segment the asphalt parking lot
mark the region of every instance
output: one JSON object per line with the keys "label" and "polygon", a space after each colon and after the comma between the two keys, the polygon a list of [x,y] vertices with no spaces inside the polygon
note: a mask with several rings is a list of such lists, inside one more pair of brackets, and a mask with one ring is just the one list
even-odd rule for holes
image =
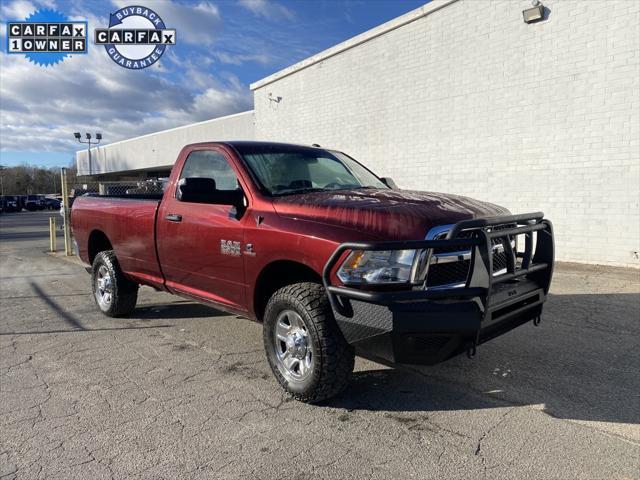
{"label": "asphalt parking lot", "polygon": [[82,266],[48,254],[48,212],[0,215],[0,479],[202,478],[365,479],[445,478],[640,479],[640,271],[559,264],[541,326],[526,325],[481,347],[474,361],[462,356],[435,367],[392,369],[358,358],[352,385],[342,397],[320,406],[303,405],[285,396],[272,377],[262,351],[261,325],[143,287],[136,312],[128,319],[110,319],[97,312],[89,288],[89,278]]}

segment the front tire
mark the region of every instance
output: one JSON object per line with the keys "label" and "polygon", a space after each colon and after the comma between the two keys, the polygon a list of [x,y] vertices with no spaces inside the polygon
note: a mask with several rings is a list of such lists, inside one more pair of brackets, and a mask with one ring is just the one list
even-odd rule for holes
{"label": "front tire", "polygon": [[92,267],[92,288],[96,303],[101,312],[110,317],[117,317],[126,315],[130,313],[134,310],[136,304],[139,285],[127,279],[121,269],[114,252],[111,250],[98,253],[95,258]]}
{"label": "front tire", "polygon": [[298,400],[309,403],[316,403],[338,395],[348,386],[354,366],[355,354],[353,347],[346,342],[336,323],[324,289],[321,285],[313,283],[298,283],[281,288],[275,292],[267,304],[264,320],[263,333],[264,344],[268,361],[274,375],[285,391]]}

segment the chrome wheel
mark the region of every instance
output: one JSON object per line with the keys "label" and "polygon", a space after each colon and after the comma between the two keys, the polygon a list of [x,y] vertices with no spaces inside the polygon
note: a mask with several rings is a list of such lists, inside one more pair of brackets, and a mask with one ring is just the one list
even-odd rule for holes
{"label": "chrome wheel", "polygon": [[111,305],[113,297],[113,283],[111,275],[108,269],[105,265],[100,265],[96,277],[95,296],[100,307],[104,310],[108,310]]}
{"label": "chrome wheel", "polygon": [[289,381],[294,383],[298,383],[303,381],[310,376],[313,370],[313,350],[310,337],[306,327],[300,315],[292,310],[284,310],[277,317],[273,340],[278,368],[283,376]]}

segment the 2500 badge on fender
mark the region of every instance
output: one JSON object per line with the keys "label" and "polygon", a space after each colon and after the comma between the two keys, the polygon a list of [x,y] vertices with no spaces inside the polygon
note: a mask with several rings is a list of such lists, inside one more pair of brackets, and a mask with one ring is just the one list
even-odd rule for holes
{"label": "2500 badge on fender", "polygon": [[93,292],[99,309],[109,316],[126,315],[134,309],[139,284],[197,300],[262,323],[266,356],[276,379],[290,395],[305,402],[318,402],[343,392],[350,380],[356,352],[392,363],[434,364],[466,351],[471,357],[479,345],[532,319],[537,325],[552,277],[554,258],[553,225],[540,213],[513,215],[502,207],[456,195],[399,190],[391,179],[378,177],[343,152],[314,147],[262,142],[212,142],[186,146],[179,155],[163,195],[83,196],[74,201],[72,219],[81,258],[91,265]]}

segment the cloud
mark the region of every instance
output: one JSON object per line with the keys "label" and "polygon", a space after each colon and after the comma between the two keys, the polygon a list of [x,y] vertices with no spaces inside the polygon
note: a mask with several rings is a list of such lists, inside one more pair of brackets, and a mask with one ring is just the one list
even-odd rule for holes
{"label": "cloud", "polygon": [[[133,71],[117,66],[106,54],[103,48],[92,46],[88,54],[69,57],[59,64],[46,68],[35,65],[21,55],[9,55],[0,51],[0,67],[2,71],[0,86],[0,146],[3,151],[38,151],[71,152],[78,150],[78,145],[72,135],[74,131],[101,131],[106,144],[148,133],[251,109],[252,99],[249,89],[235,78],[221,73],[211,74],[204,65],[213,60],[192,62],[188,54],[179,55],[181,64],[178,69],[172,60],[178,58],[171,46],[159,63],[143,71]],[[202,1],[197,7],[203,16],[205,11],[211,17],[216,11],[212,5]],[[91,25],[103,25],[106,18],[98,18],[90,15],[88,19]],[[168,14],[165,20],[170,27],[177,25]],[[193,14],[181,13],[180,21]],[[6,11],[17,7],[3,4]],[[158,12],[164,16],[165,12],[158,8]]]}
{"label": "cloud", "polygon": [[0,2],[0,12],[5,19],[10,20],[23,20],[32,13],[41,8],[57,9],[57,2],[53,0],[35,0],[31,1],[25,0],[15,0],[11,2],[7,1]]}
{"label": "cloud", "polygon": [[[200,1],[199,3],[186,5],[169,0],[155,0],[148,5],[161,16],[168,28],[175,28],[177,32],[177,41],[199,46],[208,46],[213,44],[222,31],[222,19],[218,7],[214,4],[207,1]],[[132,5],[131,0],[112,0],[112,4],[116,9]],[[108,23],[108,14],[104,18],[101,23]]]}
{"label": "cloud", "polygon": [[0,11],[2,14],[2,16],[8,20],[21,20],[25,19],[28,15],[34,12],[37,8],[35,4],[29,1],[23,0],[19,0],[9,3],[4,3],[3,1]]}
{"label": "cloud", "polygon": [[265,0],[240,0],[239,4],[243,7],[251,11],[254,15],[270,19],[278,19],[295,20],[295,13],[283,5]]}
{"label": "cloud", "polygon": [[247,62],[256,62],[265,65],[269,64],[272,60],[270,56],[266,54],[235,54],[222,51],[212,53],[214,57],[224,64],[240,65]]}

